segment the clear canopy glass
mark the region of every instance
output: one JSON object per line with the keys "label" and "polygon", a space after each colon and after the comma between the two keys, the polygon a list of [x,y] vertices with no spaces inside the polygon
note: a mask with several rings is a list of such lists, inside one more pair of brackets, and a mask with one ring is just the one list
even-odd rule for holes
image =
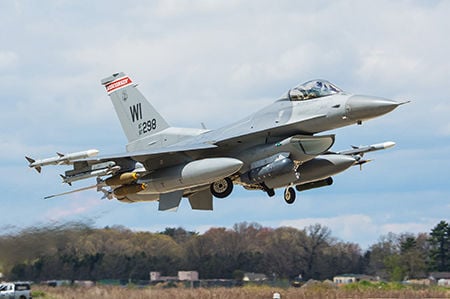
{"label": "clear canopy glass", "polygon": [[291,101],[300,101],[312,99],[326,96],[343,92],[342,90],[333,84],[325,80],[312,80],[297,86],[288,91],[287,98]]}

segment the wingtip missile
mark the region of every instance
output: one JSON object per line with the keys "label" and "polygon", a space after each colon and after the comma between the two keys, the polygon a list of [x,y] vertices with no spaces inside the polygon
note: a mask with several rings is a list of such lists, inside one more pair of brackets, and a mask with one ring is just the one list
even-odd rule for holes
{"label": "wingtip missile", "polygon": [[72,164],[76,160],[87,158],[95,156],[100,152],[96,149],[91,149],[85,151],[70,153],[68,154],[64,154],[57,152],[57,156],[49,158],[44,159],[36,160],[32,158],[25,156],[26,159],[29,163],[29,168],[34,168],[40,173],[43,166],[52,165]]}

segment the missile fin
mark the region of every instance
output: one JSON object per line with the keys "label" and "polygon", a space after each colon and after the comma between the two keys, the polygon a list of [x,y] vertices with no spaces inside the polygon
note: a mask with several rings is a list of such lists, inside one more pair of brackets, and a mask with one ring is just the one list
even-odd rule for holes
{"label": "missile fin", "polygon": [[360,169],[361,172],[362,170],[362,165],[373,161],[373,159],[368,159],[366,160],[360,160],[355,163],[355,165],[359,165]]}
{"label": "missile fin", "polygon": [[63,180],[63,183],[66,183],[70,186],[72,186],[72,182],[68,181],[67,182],[67,177],[61,174],[60,175]]}
{"label": "missile fin", "polygon": [[31,164],[35,162],[35,160],[29,157],[25,156],[25,157],[30,164]]}
{"label": "missile fin", "polygon": [[97,192],[101,192],[100,191],[104,194],[101,199],[109,199],[109,200],[113,199],[113,194],[112,190],[97,186]]}
{"label": "missile fin", "polygon": [[32,164],[36,162],[36,160],[32,158],[25,156],[26,159],[29,163],[29,167],[35,168],[38,173],[41,173],[42,168],[40,168],[42,167],[38,165],[36,166],[32,166]]}

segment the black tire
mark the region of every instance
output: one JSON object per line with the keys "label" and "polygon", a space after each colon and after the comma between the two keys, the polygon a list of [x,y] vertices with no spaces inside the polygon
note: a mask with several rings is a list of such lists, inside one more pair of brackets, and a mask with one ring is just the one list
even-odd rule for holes
{"label": "black tire", "polygon": [[210,190],[214,197],[220,198],[224,198],[228,196],[232,193],[233,187],[233,183],[231,179],[227,177],[227,178],[222,179],[211,184],[210,186]]}
{"label": "black tire", "polygon": [[284,199],[286,202],[286,203],[290,204],[294,203],[296,198],[296,194],[294,188],[290,187],[287,187],[284,193]]}

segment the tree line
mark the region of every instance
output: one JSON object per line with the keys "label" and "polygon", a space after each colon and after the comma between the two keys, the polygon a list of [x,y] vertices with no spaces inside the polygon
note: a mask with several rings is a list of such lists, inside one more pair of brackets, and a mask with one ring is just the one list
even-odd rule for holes
{"label": "tree line", "polygon": [[256,223],[239,223],[234,225],[232,229],[220,228],[212,228],[202,234],[180,228],[167,228],[161,232],[135,232],[120,226],[97,228],[85,223],[71,223],[34,228],[27,228],[17,232],[0,236],[0,270],[9,280],[25,280],[40,281],[56,279],[81,280],[122,279],[149,280],[149,271],[158,271],[167,276],[175,276],[179,270],[197,270],[201,279],[222,278],[240,278],[243,272],[265,273],[270,279],[288,278],[292,279],[300,275],[305,279],[326,279],[342,273],[361,273],[373,275],[389,280],[401,280],[407,277],[411,278],[426,277],[430,271],[450,271],[450,225],[442,220],[429,233],[411,234],[390,234],[383,236],[364,253],[358,244],[338,240],[332,236],[329,228],[318,224],[299,229],[288,227],[272,228],[264,227]]}

